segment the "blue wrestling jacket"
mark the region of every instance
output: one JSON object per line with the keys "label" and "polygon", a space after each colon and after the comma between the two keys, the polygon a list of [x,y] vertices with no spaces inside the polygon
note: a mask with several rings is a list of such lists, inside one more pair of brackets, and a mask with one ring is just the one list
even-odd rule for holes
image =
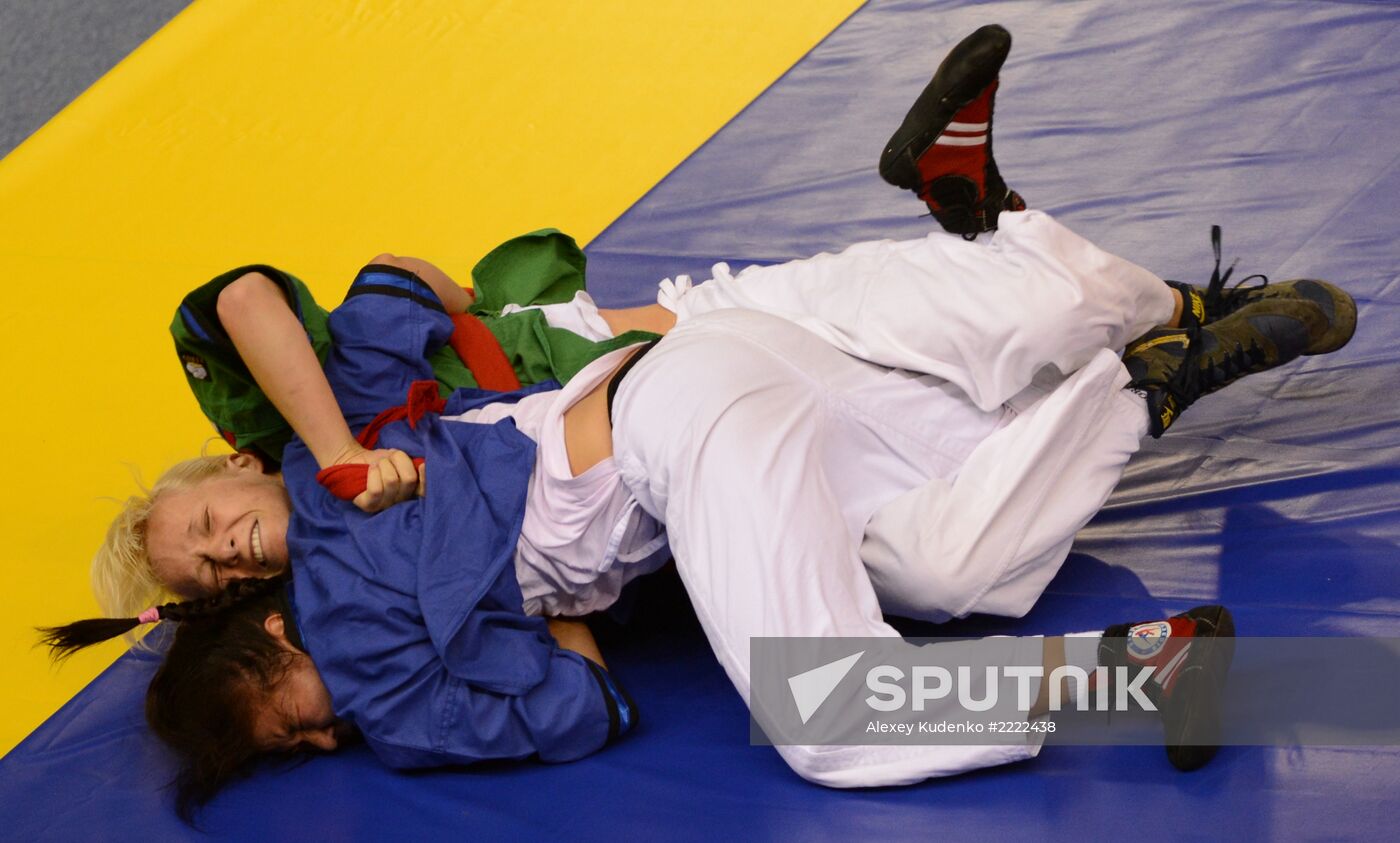
{"label": "blue wrestling jacket", "polygon": [[[287,541],[294,563],[289,595],[300,637],[330,692],[337,714],[355,723],[375,753],[391,767],[413,768],[535,756],[547,761],[567,761],[587,755],[628,730],[635,721],[635,707],[604,669],[578,654],[557,647],[543,618],[525,616],[513,563],[536,446],[508,420],[493,424],[445,422],[431,412],[416,422],[396,421],[383,428],[378,445],[425,458],[426,496],[371,515],[335,498],[315,480],[318,466],[304,443],[295,438],[285,451],[283,469],[293,508]],[[427,356],[446,342],[453,325],[433,291],[413,274],[389,266],[363,268],[328,322],[334,342],[324,369],[351,430],[359,430],[384,409],[404,403],[411,382],[433,378]],[[511,393],[460,390],[449,397],[444,415],[456,415],[490,402],[509,401],[558,385],[548,383]]]}

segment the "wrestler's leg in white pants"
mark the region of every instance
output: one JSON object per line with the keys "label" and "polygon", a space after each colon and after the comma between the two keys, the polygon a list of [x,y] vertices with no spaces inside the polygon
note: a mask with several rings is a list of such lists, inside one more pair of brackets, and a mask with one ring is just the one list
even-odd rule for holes
{"label": "wrestler's leg in white pants", "polygon": [[[993,428],[1001,413],[986,416],[935,378],[916,379],[855,360],[802,329],[760,313],[729,311],[704,316],[678,327],[632,370],[621,383],[614,410],[615,456],[623,477],[644,508],[665,522],[678,569],[720,663],[748,703],[751,636],[898,636],[886,623],[858,553],[859,522],[878,501],[869,495],[895,495],[962,454],[961,444],[923,443],[943,425],[963,421],[982,433]],[[784,759],[803,777],[833,787],[901,784],[1025,758],[1039,751],[1035,742],[1012,746],[779,746]],[[1042,664],[1039,639],[996,639],[1004,664]],[[932,709],[925,716],[958,719],[960,712]],[[920,412],[917,389],[927,391],[921,418],[910,418]],[[898,427],[881,423],[893,415]]]}
{"label": "wrestler's leg in white pants", "polygon": [[1148,417],[1143,397],[1124,389],[1129,376],[1115,353],[1102,349],[1089,363],[984,440],[972,452],[953,479],[934,478],[881,507],[866,525],[861,554],[886,612],[935,621],[978,612],[1020,617],[1030,610],[1066,558],[1075,535],[1104,504],[1147,431]]}
{"label": "wrestler's leg in white pants", "polygon": [[725,271],[687,291],[674,305],[680,320],[726,307],[768,312],[803,326],[847,353],[886,366],[936,375],[958,385],[980,409],[991,411],[1024,389],[1043,366],[1051,363],[1066,375],[1082,367],[1102,348],[1119,349],[1151,328],[1170,319],[1175,303],[1170,289],[1153,273],[1094,246],[1042,212],[1002,213],[998,231],[988,244],[971,243],[940,232],[913,241],[878,241],[855,245],[844,251],[769,267],[753,267],[732,278]]}

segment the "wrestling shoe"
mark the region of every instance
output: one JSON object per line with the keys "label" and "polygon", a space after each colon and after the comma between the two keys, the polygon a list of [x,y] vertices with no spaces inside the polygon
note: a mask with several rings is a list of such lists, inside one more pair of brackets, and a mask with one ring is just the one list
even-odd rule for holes
{"label": "wrestling shoe", "polygon": [[915,191],[946,230],[971,239],[997,227],[997,216],[1002,210],[1024,211],[1026,202],[1003,181],[992,154],[992,113],[999,72],[1011,48],[1011,34],[999,25],[986,25],[960,41],[947,55],[883,150],[878,166],[882,178],[896,187]]}
{"label": "wrestling shoe", "polygon": [[[1319,307],[1326,317],[1326,322],[1316,334],[1310,336],[1305,355],[1330,353],[1343,347],[1354,334],[1356,326],[1356,307],[1353,298],[1335,285],[1317,279],[1295,279],[1271,285],[1267,276],[1260,274],[1249,275],[1227,290],[1225,286],[1234,269],[1234,264],[1221,273],[1221,227],[1212,225],[1211,234],[1215,265],[1210,281],[1204,291],[1184,282],[1166,281],[1183,295],[1183,323],[1206,325],[1218,320],[1258,300],[1269,298],[1297,299],[1310,301]],[[1249,281],[1258,279],[1263,283],[1245,287]]]}
{"label": "wrestling shoe", "polygon": [[1308,349],[1310,338],[1323,334],[1328,320],[1322,309],[1309,300],[1270,296],[1248,303],[1228,316],[1206,325],[1177,328],[1158,327],[1129,345],[1122,360],[1132,379],[1127,386],[1145,396],[1150,416],[1149,433],[1157,439],[1183,411],[1201,396],[1218,390],[1245,375],[1265,371],[1297,358]]}
{"label": "wrestling shoe", "polygon": [[1224,606],[1201,606],[1163,620],[1112,626],[1106,629],[1098,647],[1098,664],[1107,667],[1154,668],[1152,675],[1141,685],[1142,693],[1157,710],[1164,724],[1166,755],[1178,770],[1189,771],[1200,768],[1213,758],[1219,748],[1223,691],[1235,648],[1233,619]]}

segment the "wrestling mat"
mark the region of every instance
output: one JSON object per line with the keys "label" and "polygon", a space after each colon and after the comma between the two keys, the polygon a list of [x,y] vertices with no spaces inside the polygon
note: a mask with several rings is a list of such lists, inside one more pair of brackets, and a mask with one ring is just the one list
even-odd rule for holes
{"label": "wrestling mat", "polygon": [[[1033,612],[1022,620],[973,618],[942,628],[941,634],[1060,633],[1222,601],[1234,610],[1241,635],[1400,636],[1400,282],[1396,273],[1400,186],[1400,7],[1360,2],[1128,4],[1089,0],[1074,4],[869,2],[831,30],[848,10],[829,10],[828,36],[596,237],[584,218],[575,232],[588,242],[590,288],[604,305],[644,304],[660,278],[683,271],[704,279],[710,264],[783,261],[873,238],[922,236],[930,224],[917,201],[881,183],[874,168],[882,144],[947,47],[980,24],[1002,22],[1017,38],[997,98],[996,153],[1005,177],[1025,198],[1099,244],[1171,278],[1203,283],[1210,274],[1209,225],[1224,226],[1226,260],[1277,279],[1313,275],[1339,283],[1358,300],[1360,329],[1346,350],[1249,379],[1197,404],[1165,438],[1148,443]],[[615,747],[563,767],[526,763],[409,775],[388,772],[361,747],[239,782],[208,807],[201,824],[214,839],[1089,839],[1129,834],[1138,839],[1384,839],[1393,837],[1400,747],[1228,747],[1202,772],[1175,774],[1157,747],[1052,747],[1030,762],[900,789],[833,792],[800,781],[771,749],[749,746],[747,713],[711,655],[672,577],[643,583],[629,625],[599,627],[607,657],[642,709],[641,726]],[[154,657],[126,654],[0,761],[0,828],[13,839],[166,839],[192,835],[168,807],[169,760],[143,728],[139,703]],[[442,225],[397,250],[470,259],[473,254]],[[277,260],[296,232],[274,229],[262,257],[250,222],[232,238],[248,259]],[[179,270],[205,275],[243,258],[174,249]],[[330,243],[297,251],[312,268],[348,278],[356,259],[330,257]],[[304,207],[363,228],[362,208],[318,207]],[[713,65],[741,60],[716,42],[702,58]],[[672,32],[670,50],[692,51],[689,32]],[[554,197],[563,208],[578,191],[563,178]],[[417,38],[452,37],[424,22]],[[271,121],[251,130],[276,135],[284,130]],[[407,141],[397,152],[421,164]]]}

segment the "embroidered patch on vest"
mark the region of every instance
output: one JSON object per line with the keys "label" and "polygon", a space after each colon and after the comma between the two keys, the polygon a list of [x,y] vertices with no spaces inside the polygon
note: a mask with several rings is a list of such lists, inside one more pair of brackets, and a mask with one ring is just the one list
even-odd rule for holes
{"label": "embroidered patch on vest", "polygon": [[206,363],[200,356],[190,353],[181,353],[181,360],[184,366],[185,371],[192,377],[198,380],[205,381],[211,380],[211,376]]}

